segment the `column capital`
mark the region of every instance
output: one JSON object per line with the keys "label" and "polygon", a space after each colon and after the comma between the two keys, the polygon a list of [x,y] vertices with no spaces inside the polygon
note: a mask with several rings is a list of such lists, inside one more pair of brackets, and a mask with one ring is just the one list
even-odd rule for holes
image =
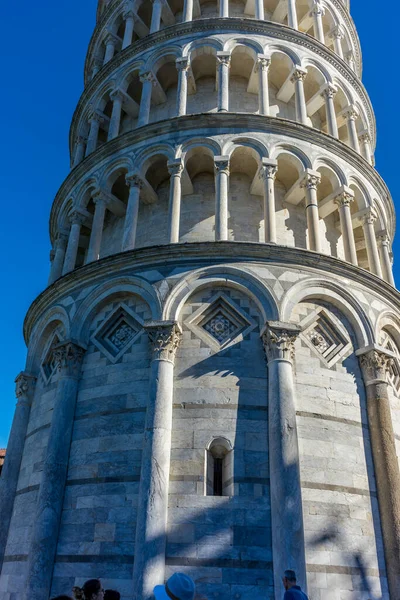
{"label": "column capital", "polygon": [[373,225],[376,221],[378,217],[378,215],[376,211],[373,207],[370,207],[365,210],[361,216],[361,220],[363,225],[369,224]]}
{"label": "column capital", "polygon": [[325,12],[325,9],[319,0],[315,0],[313,3],[313,5],[310,12],[310,15],[315,15],[324,16]]}
{"label": "column capital", "polygon": [[102,114],[99,110],[91,108],[89,113],[88,120],[89,122],[93,122],[93,121],[97,122],[101,124],[105,122],[105,115]]}
{"label": "column capital", "polygon": [[305,188],[309,190],[313,189],[316,190],[321,180],[321,176],[319,172],[311,170],[312,169],[306,169],[302,180],[300,184],[300,188]]}
{"label": "column capital", "polygon": [[264,180],[269,179],[275,180],[278,168],[278,164],[276,160],[268,159],[262,159],[260,168],[259,177]]}
{"label": "column capital", "polygon": [[267,321],[261,335],[268,362],[279,359],[282,360],[293,361],[295,354],[294,344],[301,330],[301,329],[298,325],[276,321]]}
{"label": "column capital", "polygon": [[57,233],[56,242],[57,246],[66,246],[69,237],[68,232],[64,231],[61,231]]}
{"label": "column capital", "polygon": [[112,31],[107,31],[105,36],[104,38],[104,42],[106,45],[112,43],[115,45],[119,44],[121,41],[119,37],[111,32]]}
{"label": "column capital", "polygon": [[377,241],[383,246],[387,246],[389,249],[390,247],[390,238],[387,232],[385,231],[381,231],[377,233]]}
{"label": "column capital", "polygon": [[110,94],[110,98],[113,102],[116,100],[120,100],[122,103],[125,99],[125,95],[123,91],[119,89],[114,89]]}
{"label": "column capital", "polygon": [[326,83],[321,90],[321,96],[325,98],[329,98],[333,99],[336,94],[338,90],[336,86],[330,83]]}
{"label": "column capital", "polygon": [[354,194],[351,189],[347,188],[345,189],[341,189],[341,190],[334,198],[334,203],[338,205],[339,208],[346,206],[350,206],[351,202],[355,201],[354,200]]}
{"label": "column capital", "polygon": [[170,161],[167,163],[167,167],[170,175],[173,176],[181,176],[182,173],[184,169],[183,161],[180,159],[175,161]]}
{"label": "column capital", "polygon": [[340,113],[349,120],[355,121],[358,117],[359,113],[357,109],[354,105],[351,105],[347,107]]}
{"label": "column capital", "polygon": [[387,376],[389,373],[394,360],[394,355],[377,346],[371,346],[356,351],[364,377],[365,384],[368,385],[380,382],[387,383]]}
{"label": "column capital", "polygon": [[139,174],[135,173],[128,173],[125,178],[126,184],[129,188],[137,187],[141,190],[142,189],[144,184],[142,179]]}
{"label": "column capital", "polygon": [[108,200],[106,196],[103,192],[102,190],[98,189],[92,193],[92,199],[95,205],[98,205],[104,203],[107,207],[108,201]]}
{"label": "column capital", "polygon": [[77,135],[75,139],[75,144],[83,144],[87,143],[87,137],[86,137],[82,135]]}
{"label": "column capital", "polygon": [[88,215],[84,213],[78,209],[75,209],[69,214],[68,218],[71,225],[76,224],[82,225],[86,222]]}
{"label": "column capital", "polygon": [[227,156],[216,156],[214,159],[214,165],[216,173],[223,173],[227,175],[229,175],[229,157]]}
{"label": "column capital", "polygon": [[343,39],[345,36],[344,31],[341,25],[336,25],[336,26],[332,28],[328,35],[332,39]]}
{"label": "column capital", "polygon": [[126,2],[123,7],[123,16],[124,20],[128,20],[126,19],[130,18],[134,19],[135,17],[135,13],[133,8],[133,4],[129,2]]}
{"label": "column capital", "polygon": [[216,57],[219,64],[219,65],[223,65],[229,67],[230,67],[231,61],[231,53],[229,52],[221,51],[217,51]]}
{"label": "column capital", "polygon": [[18,401],[17,404],[24,404],[31,405],[32,399],[37,378],[30,374],[25,372],[21,372],[15,379],[16,389],[15,393]]}
{"label": "column capital", "polygon": [[152,349],[153,355],[153,360],[164,360],[174,363],[177,350],[182,337],[182,331],[180,325],[174,321],[149,321],[145,323],[144,327],[147,332]]}
{"label": "column capital", "polygon": [[177,58],[175,62],[177,70],[180,71],[186,71],[190,68],[190,64],[189,57],[179,57],[181,58]]}
{"label": "column capital", "polygon": [[300,81],[304,82],[305,79],[308,73],[307,70],[299,67],[295,67],[291,75],[290,80],[293,83]]}
{"label": "column capital", "polygon": [[263,70],[268,71],[271,64],[271,57],[263,54],[258,54],[257,57],[257,70]]}
{"label": "column capital", "polygon": [[360,142],[365,143],[371,143],[371,137],[368,131],[366,130],[365,130],[359,134],[359,138]]}
{"label": "column capital", "polygon": [[85,349],[77,343],[69,340],[56,345],[53,350],[53,352],[57,370],[64,376],[75,378],[79,378],[81,367],[83,360]]}
{"label": "column capital", "polygon": [[148,72],[143,72],[139,74],[139,78],[142,84],[147,82],[151,82],[154,86],[156,83],[155,77],[152,71],[146,71]]}

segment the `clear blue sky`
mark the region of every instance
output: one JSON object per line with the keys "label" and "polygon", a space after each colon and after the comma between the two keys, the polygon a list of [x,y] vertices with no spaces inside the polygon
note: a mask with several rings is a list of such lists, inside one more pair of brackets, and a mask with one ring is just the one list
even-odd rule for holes
{"label": "clear blue sky", "polygon": [[[83,86],[83,65],[88,42],[95,22],[96,0],[71,0],[62,3],[22,1],[2,3],[2,34],[0,38],[0,52],[2,67],[2,92],[0,100],[3,132],[0,147],[0,255],[2,259],[0,306],[1,323],[0,368],[0,448],[6,445],[14,408],[14,378],[24,368],[26,352],[22,334],[22,322],[30,303],[46,285],[49,269],[49,252],[48,221],[52,200],[69,170],[68,135],[70,120]],[[398,66],[397,62],[398,24],[400,16],[399,2],[393,0],[381,10],[374,0],[352,0],[351,11],[361,39],[364,65],[363,81],[369,93],[376,113],[378,128],[377,168],[386,181],[398,206],[400,201],[400,187],[398,147],[400,136]],[[400,234],[395,242],[395,276],[400,285]]]}

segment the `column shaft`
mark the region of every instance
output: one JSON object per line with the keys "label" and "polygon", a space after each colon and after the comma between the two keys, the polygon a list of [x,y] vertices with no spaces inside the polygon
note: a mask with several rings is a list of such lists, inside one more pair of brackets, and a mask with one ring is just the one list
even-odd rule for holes
{"label": "column shaft", "polygon": [[392,264],[391,265],[389,246],[389,238],[385,235],[380,237],[379,242],[379,246],[381,261],[383,276],[384,280],[390,284],[395,287],[395,283],[393,275]]}
{"label": "column shaft", "polygon": [[98,113],[94,113],[90,121],[90,130],[87,143],[86,150],[86,157],[96,150],[97,146],[98,138],[100,127],[101,122],[103,121],[102,117]]}
{"label": "column shaft", "polygon": [[342,29],[338,25],[332,33],[331,36],[333,40],[335,53],[342,59],[344,59],[344,57],[342,45],[342,40],[344,35]]}
{"label": "column shaft", "polygon": [[149,120],[151,104],[152,92],[153,85],[154,79],[152,73],[144,73],[140,78],[143,84],[142,89],[141,99],[138,120],[137,126],[140,127],[148,124]]}
{"label": "column shaft", "polygon": [[18,400],[15,411],[2,473],[0,479],[0,573],[1,571],[13,509],[22,458],[29,419],[31,405],[33,397],[36,378],[29,374],[25,373],[21,373],[16,380],[16,395]]}
{"label": "column shaft", "polygon": [[258,60],[259,86],[259,114],[265,115],[269,115],[270,108],[269,97],[269,91],[268,72],[271,60],[267,58],[263,58],[259,57]]}
{"label": "column shaft", "polygon": [[230,55],[217,53],[218,77],[218,112],[225,112],[229,110],[229,79],[230,59]]}
{"label": "column shaft", "polygon": [[355,151],[360,152],[359,142],[358,137],[356,125],[356,118],[358,117],[358,113],[353,109],[349,109],[345,114],[347,121],[347,125],[349,140],[350,145]]}
{"label": "column shaft", "polygon": [[229,17],[229,0],[219,0],[220,2],[220,12],[219,16],[225,18]]}
{"label": "column shaft", "polygon": [[317,187],[320,182],[320,176],[316,174],[311,174],[307,173],[301,185],[305,188],[306,202],[306,210],[308,237],[309,249],[317,252],[321,252],[321,246],[319,224],[319,213],[317,195]]}
{"label": "column shaft", "polygon": [[265,239],[265,243],[277,243],[276,226],[275,194],[275,189],[274,184],[277,171],[277,164],[271,164],[269,165],[262,165],[261,170],[261,175],[264,185],[264,217]]}
{"label": "column shaft", "polygon": [[265,18],[264,5],[264,0],[255,0],[255,18],[259,20],[264,20]]}
{"label": "column shaft", "polygon": [[65,257],[63,271],[62,273],[63,275],[75,269],[77,255],[79,246],[80,234],[82,225],[85,221],[85,216],[76,211],[71,214],[71,227],[66,254]]}
{"label": "column shaft", "polygon": [[98,196],[94,198],[95,204],[95,211],[92,224],[92,229],[90,238],[89,247],[86,263],[90,263],[99,259],[101,244],[105,216],[106,206],[106,201],[100,196]]}
{"label": "column shaft", "polygon": [[134,17],[133,12],[129,12],[125,14],[125,29],[123,41],[122,46],[122,50],[126,48],[132,44],[134,29]]}
{"label": "column shaft", "polygon": [[296,116],[296,120],[301,123],[306,125],[308,120],[307,113],[304,90],[304,82],[307,72],[299,69],[296,69],[293,74],[291,79],[294,84],[295,88],[295,98]]}
{"label": "column shaft", "polygon": [[226,158],[222,160],[215,161],[216,179],[215,183],[216,203],[215,228],[215,241],[221,241],[228,240],[228,192],[229,170],[229,162]]}
{"label": "column shaft", "polygon": [[62,273],[65,256],[65,253],[68,239],[66,234],[59,234],[57,238],[56,245],[55,256],[52,265],[48,284],[50,285],[60,277],[61,277]]}
{"label": "column shaft", "polygon": [[136,175],[132,175],[125,178],[130,190],[125,219],[124,228],[122,247],[122,251],[131,250],[135,248],[140,200],[140,192],[143,184],[141,179]]}
{"label": "column shaft", "polygon": [[78,136],[76,143],[75,154],[74,156],[73,167],[75,167],[84,159],[85,155],[85,140],[82,136]]}
{"label": "column shaft", "polygon": [[376,219],[376,215],[371,212],[365,216],[363,220],[363,227],[364,235],[366,246],[368,261],[370,271],[376,275],[383,278],[379,255],[374,225]]}
{"label": "column shaft", "polygon": [[305,592],[307,588],[304,533],[300,472],[295,399],[295,389],[293,377],[294,342],[300,330],[296,325],[268,322],[263,336],[263,340],[268,360],[268,373],[269,455],[271,490],[271,513],[274,580],[276,600],[282,600],[282,575],[289,566],[296,571],[298,583]]}
{"label": "column shaft", "polygon": [[344,248],[345,260],[357,266],[358,262],[351,216],[350,203],[355,199],[349,194],[345,192],[335,198],[335,201],[339,208],[339,214]]}
{"label": "column shaft", "polygon": [[325,43],[325,39],[322,20],[322,16],[324,15],[324,10],[322,6],[317,2],[316,2],[311,12],[314,22],[314,34],[315,38],[319,40],[320,42]]}
{"label": "column shaft", "polygon": [[183,21],[185,22],[192,21],[193,19],[193,0],[184,0],[184,6]]}
{"label": "column shaft", "polygon": [[162,4],[161,0],[153,0],[153,6],[151,23],[150,30],[150,34],[156,32],[160,30],[161,20]]}
{"label": "column shaft", "polygon": [[387,374],[392,360],[382,352],[375,350],[370,350],[359,357],[366,388],[368,420],[375,476],[384,546],[386,569],[391,600],[400,600],[400,474],[394,436],[388,392]]}
{"label": "column shaft", "polygon": [[298,28],[298,23],[296,5],[296,0],[287,0],[288,2],[288,26],[297,30]]}
{"label": "column shaft", "polygon": [[55,396],[53,413],[41,482],[36,507],[36,513],[33,525],[32,540],[29,556],[28,569],[28,574],[25,592],[25,600],[45,600],[49,597],[55,557],[58,540],[59,527],[63,503],[73,425],[78,387],[78,383],[84,352],[82,348],[71,342],[64,342],[54,349],[60,373]]}
{"label": "column shaft", "polygon": [[113,102],[113,106],[112,115],[110,121],[108,133],[108,142],[115,138],[119,135],[120,125],[121,120],[122,108],[124,98],[122,93],[118,90],[111,93],[110,97]]}
{"label": "column shaft", "polygon": [[143,448],[138,506],[138,514],[136,527],[135,556],[133,575],[133,599],[138,600],[150,600],[153,596],[153,589],[155,585],[164,583],[166,535],[171,444],[174,360],[181,334],[178,325],[172,322],[148,323],[146,327],[153,350],[153,359],[151,365],[149,392]]}
{"label": "column shaft", "polygon": [[168,225],[168,239],[169,243],[179,243],[180,222],[181,200],[181,177],[183,169],[181,161],[174,163],[168,163],[169,172],[171,176],[170,181],[169,214]]}
{"label": "column shaft", "polygon": [[187,102],[187,82],[189,65],[188,60],[189,59],[184,58],[180,59],[177,59],[176,63],[178,72],[178,78],[177,101],[177,107],[176,112],[177,116],[181,116],[186,114]]}
{"label": "column shaft", "polygon": [[328,84],[324,90],[322,94],[325,101],[328,133],[337,139],[339,137],[338,130],[335,108],[334,103],[334,97],[337,91],[335,87]]}
{"label": "column shaft", "polygon": [[103,65],[107,64],[114,56],[115,50],[115,40],[113,36],[109,35],[106,39],[106,47],[104,59]]}
{"label": "column shaft", "polygon": [[364,132],[359,138],[359,142],[361,142],[361,150],[362,156],[366,159],[369,164],[373,164],[371,148],[371,139],[368,133],[369,132]]}

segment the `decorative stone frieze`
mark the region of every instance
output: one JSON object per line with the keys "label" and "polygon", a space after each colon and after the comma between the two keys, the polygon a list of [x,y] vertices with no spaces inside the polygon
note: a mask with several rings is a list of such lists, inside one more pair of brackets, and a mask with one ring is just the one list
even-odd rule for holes
{"label": "decorative stone frieze", "polygon": [[53,352],[56,368],[62,376],[67,377],[78,378],[79,376],[85,352],[84,348],[72,341],[65,341],[53,348]]}
{"label": "decorative stone frieze", "polygon": [[293,361],[295,357],[295,343],[300,332],[300,328],[293,324],[274,322],[268,322],[262,337],[263,342],[268,361],[281,360]]}

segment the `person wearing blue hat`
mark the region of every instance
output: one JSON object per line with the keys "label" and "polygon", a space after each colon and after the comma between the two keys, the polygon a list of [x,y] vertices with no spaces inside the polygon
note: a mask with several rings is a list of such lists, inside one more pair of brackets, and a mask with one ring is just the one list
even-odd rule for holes
{"label": "person wearing blue hat", "polygon": [[194,581],[188,576],[182,573],[176,572],[167,581],[165,585],[156,585],[153,591],[156,600],[194,600],[196,590]]}

